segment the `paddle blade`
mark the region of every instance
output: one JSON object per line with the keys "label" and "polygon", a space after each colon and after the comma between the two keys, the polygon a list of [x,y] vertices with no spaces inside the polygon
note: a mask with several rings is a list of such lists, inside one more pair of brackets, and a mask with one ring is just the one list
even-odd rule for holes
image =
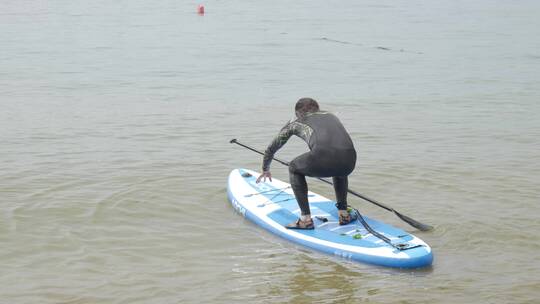
{"label": "paddle blade", "polygon": [[398,212],[394,210],[393,211],[398,217],[412,226],[422,231],[428,231],[433,229],[433,227],[432,226],[421,223],[409,217],[399,213],[400,212]]}

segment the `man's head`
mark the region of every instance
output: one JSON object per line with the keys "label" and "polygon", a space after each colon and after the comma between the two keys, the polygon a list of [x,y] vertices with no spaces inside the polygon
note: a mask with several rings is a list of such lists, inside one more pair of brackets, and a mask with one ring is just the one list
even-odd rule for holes
{"label": "man's head", "polygon": [[311,113],[319,111],[319,106],[317,102],[313,99],[311,98],[300,98],[296,104],[295,108],[295,112],[297,117],[302,117],[306,115],[307,113]]}

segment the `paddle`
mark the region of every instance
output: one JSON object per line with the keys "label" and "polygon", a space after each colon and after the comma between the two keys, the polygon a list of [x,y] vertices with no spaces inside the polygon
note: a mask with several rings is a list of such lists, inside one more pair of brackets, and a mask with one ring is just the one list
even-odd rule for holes
{"label": "paddle", "polygon": [[[409,217],[402,214],[391,207],[385,205],[375,200],[361,194],[355,191],[348,189],[347,191],[351,194],[363,199],[380,207],[387,210],[392,212],[401,219],[406,222],[410,225],[422,231],[428,231],[434,228],[429,225],[421,223]],[[241,143],[236,140],[238,139],[231,139],[230,142],[241,146],[259,154],[264,155],[264,153],[256,149]],[[289,166],[289,163],[274,157],[273,159],[278,162],[286,166]],[[316,178],[321,181],[330,185],[334,185],[332,182],[322,178]]]}

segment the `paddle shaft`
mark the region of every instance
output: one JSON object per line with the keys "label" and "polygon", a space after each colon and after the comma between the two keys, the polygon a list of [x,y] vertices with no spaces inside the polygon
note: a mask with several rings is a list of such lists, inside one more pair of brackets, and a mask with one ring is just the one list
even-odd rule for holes
{"label": "paddle shaft", "polygon": [[[389,211],[393,211],[393,209],[392,208],[385,205],[367,197],[363,195],[352,190],[348,189],[347,191],[352,194],[363,199],[379,206],[380,207],[385,209]],[[234,143],[239,145],[250,150],[259,154],[264,155],[264,152],[260,151],[256,149],[246,145],[239,142],[235,139],[234,139],[230,141],[230,143]],[[286,166],[289,166],[289,163],[285,161],[279,159],[275,157],[272,159]],[[333,185],[333,182],[330,181],[323,178],[321,178],[317,177],[317,179],[321,181],[330,185]]]}
{"label": "paddle shaft", "polygon": [[[386,210],[394,213],[401,219],[410,224],[410,225],[423,231],[431,230],[432,228],[431,226],[421,223],[413,219],[398,212],[392,208],[386,205],[375,200],[365,196],[353,190],[347,189],[348,193],[358,197],[376,205]],[[264,155],[264,152],[258,150],[254,148],[247,145],[241,143],[236,140],[238,139],[232,139],[229,143],[234,143],[250,150],[259,154]],[[274,160],[286,166],[290,166],[288,162],[281,160],[273,156],[273,160]],[[321,178],[317,177],[317,179],[321,181],[330,185],[334,185],[331,181]]]}

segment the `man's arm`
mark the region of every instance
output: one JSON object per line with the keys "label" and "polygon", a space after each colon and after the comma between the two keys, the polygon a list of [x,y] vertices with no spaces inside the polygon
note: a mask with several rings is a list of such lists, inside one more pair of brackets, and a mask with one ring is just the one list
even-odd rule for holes
{"label": "man's arm", "polygon": [[262,168],[263,172],[269,171],[271,162],[275,153],[283,146],[294,133],[294,125],[292,121],[286,124],[280,131],[276,137],[274,138],[265,151]]}

